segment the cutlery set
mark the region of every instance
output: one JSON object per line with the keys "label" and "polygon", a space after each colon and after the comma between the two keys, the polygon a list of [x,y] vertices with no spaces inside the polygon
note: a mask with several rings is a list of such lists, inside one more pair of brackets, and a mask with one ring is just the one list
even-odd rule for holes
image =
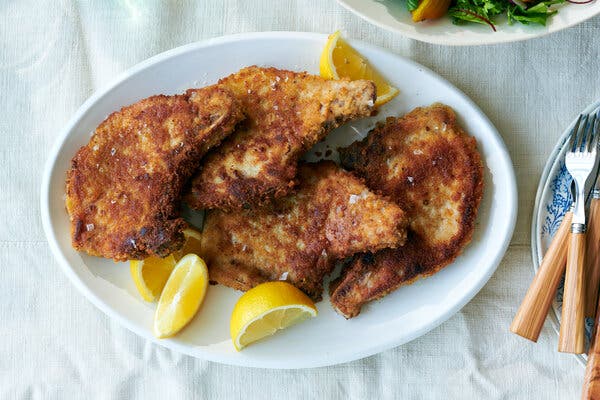
{"label": "cutlery set", "polygon": [[[585,317],[595,318],[598,326],[597,304],[600,275],[600,189],[597,182],[599,163],[600,109],[594,114],[580,115],[571,132],[568,151],[565,156],[565,165],[572,178],[571,189],[572,203],[570,208],[566,213],[518,310],[510,327],[511,331],[525,338],[536,342],[563,275],[565,276],[562,312],[559,335],[558,352],[580,354],[585,352]],[[598,330],[596,327],[590,347],[583,398],[588,399],[600,395],[600,369],[600,338],[594,340]]]}

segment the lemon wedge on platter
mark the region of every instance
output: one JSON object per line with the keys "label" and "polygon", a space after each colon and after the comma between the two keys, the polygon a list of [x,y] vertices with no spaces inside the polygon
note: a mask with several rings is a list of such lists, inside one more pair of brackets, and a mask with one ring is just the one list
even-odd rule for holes
{"label": "lemon wedge on platter", "polygon": [[231,337],[235,348],[239,351],[245,347],[290,326],[317,315],[317,309],[311,299],[296,287],[286,282],[276,281],[261,284],[247,291],[237,302],[231,315],[230,328]]}
{"label": "lemon wedge on platter", "polygon": [[191,228],[186,228],[183,232],[185,238],[185,242],[181,249],[175,252],[174,255],[177,261],[187,254],[193,254],[200,255],[201,243],[202,236],[200,232],[195,229],[190,227]]}
{"label": "lemon wedge on platter", "polygon": [[139,293],[145,301],[152,302],[158,299],[167,281],[177,262],[187,254],[200,254],[201,233],[192,228],[186,228],[183,232],[185,238],[185,242],[181,249],[164,258],[153,256],[147,258],[143,260],[130,260],[130,272]]}
{"label": "lemon wedge on platter", "polygon": [[189,323],[196,314],[205,297],[209,281],[208,276],[208,270],[205,263],[201,258],[194,254],[188,254],[181,259],[176,265],[168,279],[160,296],[155,314],[154,323],[154,333],[157,338],[165,338],[173,336]]}
{"label": "lemon wedge on platter", "polygon": [[375,105],[379,106],[386,103],[395,97],[399,93],[398,89],[390,85],[386,79],[359,53],[346,42],[341,36],[340,30],[329,36],[326,44],[321,54],[320,63],[320,75],[327,79],[333,79],[348,78],[352,80],[364,79],[371,80],[375,83],[377,90],[377,96]]}
{"label": "lemon wedge on platter", "polygon": [[130,260],[130,272],[137,289],[140,294],[145,301],[152,302],[156,300],[160,295],[168,279],[176,264],[176,260],[172,254],[164,258],[154,256],[141,260]]}

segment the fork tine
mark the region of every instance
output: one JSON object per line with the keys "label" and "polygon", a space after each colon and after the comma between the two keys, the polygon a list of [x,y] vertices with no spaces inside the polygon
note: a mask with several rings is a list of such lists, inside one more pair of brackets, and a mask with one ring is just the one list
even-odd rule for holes
{"label": "fork tine", "polygon": [[596,149],[597,141],[596,119],[596,114],[592,114],[591,118],[590,119],[588,129],[587,128],[589,138],[587,143],[586,150],[587,152],[591,152]]}
{"label": "fork tine", "polygon": [[577,140],[578,133],[580,122],[583,117],[582,113],[578,118],[576,123],[571,132],[571,136],[569,146],[569,148],[571,152],[575,152],[575,148]]}
{"label": "fork tine", "polygon": [[597,150],[598,148],[598,143],[599,137],[598,139],[599,134],[598,129],[598,115],[594,115],[593,121],[594,119],[594,123],[592,126],[592,133],[594,136],[594,142],[592,145],[592,151]]}
{"label": "fork tine", "polygon": [[589,114],[584,116],[582,123],[580,126],[576,148],[576,152],[583,152],[585,147],[586,140],[587,140],[589,124],[588,125],[589,119]]}

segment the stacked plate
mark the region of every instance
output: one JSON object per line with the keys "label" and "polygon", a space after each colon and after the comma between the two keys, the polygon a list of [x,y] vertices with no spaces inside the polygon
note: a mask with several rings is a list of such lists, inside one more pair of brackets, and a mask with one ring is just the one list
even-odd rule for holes
{"label": "stacked plate", "polygon": [[[533,213],[531,237],[533,264],[536,272],[549,245],[571,203],[570,187],[571,183],[571,177],[566,169],[564,159],[568,147],[569,135],[576,121],[574,120],[571,124],[563,133],[548,160],[541,177],[537,192]],[[549,314],[554,328],[558,332],[561,314],[563,289],[563,283],[561,283]],[[593,320],[588,318],[586,322],[586,332],[587,340],[590,341],[593,325]],[[600,107],[600,99],[585,109],[582,114],[592,113]],[[576,355],[583,363],[587,358],[586,354]]]}

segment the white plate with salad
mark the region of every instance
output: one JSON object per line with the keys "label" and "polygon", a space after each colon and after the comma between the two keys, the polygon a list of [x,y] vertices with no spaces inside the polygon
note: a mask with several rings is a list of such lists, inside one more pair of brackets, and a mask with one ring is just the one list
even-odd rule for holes
{"label": "white plate with salad", "polygon": [[[369,22],[378,26],[417,40],[437,44],[458,46],[492,44],[525,40],[541,36],[567,28],[600,14],[600,1],[596,0],[589,2],[585,0],[550,0],[546,1],[532,0],[525,2],[521,0],[336,0],[343,6]],[[413,17],[419,19],[441,13],[439,19],[428,19],[418,22],[413,21]]]}

